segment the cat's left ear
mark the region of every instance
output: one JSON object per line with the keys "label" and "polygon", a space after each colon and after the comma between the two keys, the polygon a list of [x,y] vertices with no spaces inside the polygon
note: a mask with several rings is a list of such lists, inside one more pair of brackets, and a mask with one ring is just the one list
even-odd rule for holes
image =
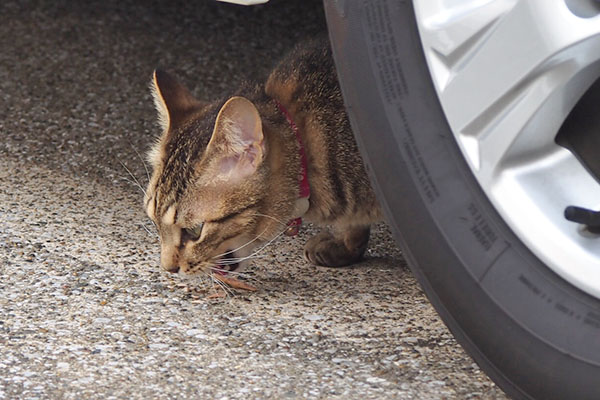
{"label": "cat's left ear", "polygon": [[263,161],[265,153],[264,139],[261,118],[257,109],[253,103],[244,97],[231,97],[222,107],[217,117],[212,137],[208,146],[209,150],[216,150],[218,167],[218,172],[221,177],[234,183],[254,173]]}
{"label": "cat's left ear", "polygon": [[165,71],[158,69],[154,71],[152,83],[150,87],[151,91],[158,114],[159,122],[164,132],[178,127],[187,121],[194,112],[205,105],[196,99],[188,90],[171,75]]}

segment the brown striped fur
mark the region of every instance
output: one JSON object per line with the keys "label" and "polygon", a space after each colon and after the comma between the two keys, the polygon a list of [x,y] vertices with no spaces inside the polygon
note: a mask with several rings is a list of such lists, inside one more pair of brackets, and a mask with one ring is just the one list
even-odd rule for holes
{"label": "brown striped fur", "polygon": [[171,76],[161,71],[155,72],[152,88],[163,132],[149,155],[153,170],[145,201],[147,213],[157,226],[161,237],[161,264],[167,271],[188,273],[205,272],[225,259],[245,257],[258,245],[270,239],[285,229],[285,222],[293,216],[299,189],[298,176],[300,169],[299,144],[289,123],[275,105],[274,98],[288,110],[299,130],[308,160],[308,177],[311,191],[309,208],[303,218],[316,224],[331,226],[331,231],[325,231],[309,240],[305,247],[305,256],[312,263],[329,266],[348,265],[360,259],[367,246],[370,224],[381,218],[380,210],[367,178],[344,108],[329,47],[325,44],[316,42],[294,49],[272,72],[265,85],[247,86],[231,98],[208,103],[197,100]]}

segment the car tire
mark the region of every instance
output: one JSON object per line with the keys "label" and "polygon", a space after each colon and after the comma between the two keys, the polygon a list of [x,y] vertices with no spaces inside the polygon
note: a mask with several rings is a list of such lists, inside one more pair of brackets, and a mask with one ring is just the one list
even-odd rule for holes
{"label": "car tire", "polygon": [[414,274],[443,320],[459,342],[481,367],[508,395],[518,399],[600,399],[600,300],[580,290],[557,275],[534,255],[513,232],[497,212],[476,181],[451,131],[440,103],[426,62],[411,1],[375,0],[363,1],[325,0],[326,17],[340,83],[351,123],[374,188],[396,239]]}

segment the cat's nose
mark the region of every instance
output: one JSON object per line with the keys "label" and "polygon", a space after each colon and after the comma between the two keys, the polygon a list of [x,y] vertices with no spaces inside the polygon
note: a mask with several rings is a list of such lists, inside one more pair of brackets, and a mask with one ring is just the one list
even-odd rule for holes
{"label": "cat's nose", "polygon": [[171,273],[178,273],[180,269],[179,266],[178,256],[179,256],[177,249],[173,246],[168,244],[164,240],[161,244],[160,263],[163,269]]}
{"label": "cat's nose", "polygon": [[174,265],[172,266],[164,267],[165,270],[171,273],[178,273],[180,269],[178,265]]}

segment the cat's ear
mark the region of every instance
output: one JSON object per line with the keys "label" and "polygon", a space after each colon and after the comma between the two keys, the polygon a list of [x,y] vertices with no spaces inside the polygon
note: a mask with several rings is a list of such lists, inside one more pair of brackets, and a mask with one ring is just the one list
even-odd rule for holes
{"label": "cat's ear", "polygon": [[193,97],[193,95],[171,75],[164,71],[158,69],[154,71],[151,89],[158,115],[159,123],[165,132],[171,128],[176,127],[185,121],[193,111],[197,110],[203,106],[203,103]]}
{"label": "cat's ear", "polygon": [[257,109],[252,102],[242,97],[231,97],[222,107],[216,119],[213,134],[208,146],[209,150],[215,150],[218,172],[221,177],[234,183],[256,172],[263,160],[265,153],[264,139],[261,118]]}

